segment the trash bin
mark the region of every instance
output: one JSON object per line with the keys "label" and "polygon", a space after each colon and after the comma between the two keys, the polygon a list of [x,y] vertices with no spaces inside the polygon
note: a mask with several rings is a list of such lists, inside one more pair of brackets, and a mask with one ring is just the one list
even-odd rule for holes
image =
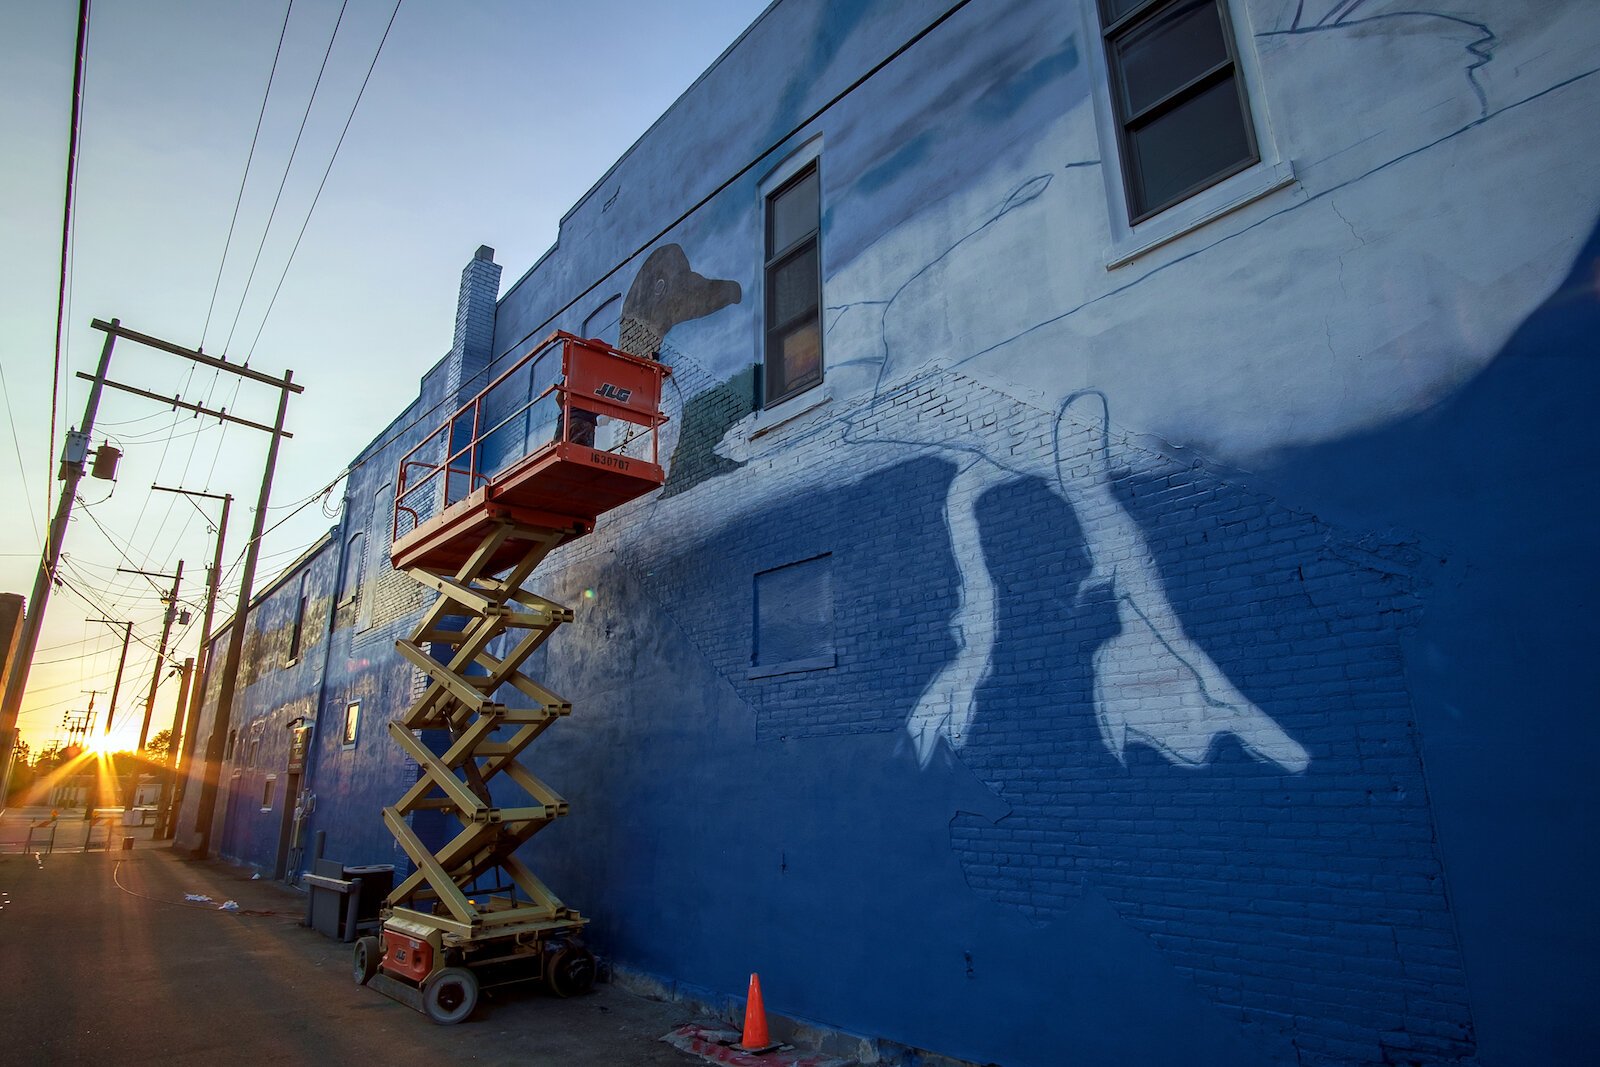
{"label": "trash bin", "polygon": [[379,919],[381,906],[393,887],[395,867],[391,864],[346,866],[342,870],[344,879],[353,882],[360,879],[359,895],[354,903],[356,923],[375,922]]}
{"label": "trash bin", "polygon": [[320,859],[314,863],[314,870],[302,878],[308,890],[306,924],[327,936],[348,942],[354,940],[361,924],[377,924],[381,906],[393,885],[394,865],[345,866],[334,860]]}

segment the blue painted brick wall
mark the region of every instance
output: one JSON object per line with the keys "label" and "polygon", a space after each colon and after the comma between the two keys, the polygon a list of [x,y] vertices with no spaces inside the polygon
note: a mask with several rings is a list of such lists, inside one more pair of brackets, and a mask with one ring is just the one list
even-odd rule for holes
{"label": "blue painted brick wall", "polygon": [[[1414,540],[1361,541],[1192,462],[1179,463],[1112,433],[1109,451],[1114,495],[1141,527],[1169,596],[1190,635],[1244,692],[1311,752],[1308,773],[1288,775],[1223,736],[1202,767],[1178,766],[1136,742],[1120,764],[1103,743],[1095,719],[1091,657],[1119,626],[1106,587],[1090,583],[1083,525],[1106,516],[1072,508],[1048,480],[1026,473],[1058,451],[1066,463],[1088,446],[1094,429],[1071,425],[1058,440],[1049,413],[950,373],[917,378],[771,446],[785,468],[832,463],[835,484],[784,497],[720,526],[713,515],[738,499],[738,475],[712,479],[682,499],[711,537],[678,541],[662,506],[638,516],[654,534],[644,541],[603,531],[555,559],[539,581],[560,585],[564,569],[623,564],[636,574],[646,599],[623,606],[633,616],[667,613],[746,708],[757,744],[902,731],[919,694],[955,650],[951,625],[959,600],[944,503],[959,457],[897,455],[895,441],[981,433],[991,454],[1013,457],[976,499],[982,555],[998,587],[999,629],[992,670],[978,692],[976,720],[955,756],[995,793],[996,814],[954,813],[948,839],[971,890],[1041,925],[1059,922],[1097,893],[1224,1014],[1271,1046],[1290,1042],[1303,1062],[1449,1061],[1472,1055],[1466,992],[1421,772],[1400,644],[1416,613],[1423,554]],[[748,678],[752,635],[751,575],[826,551],[833,558],[837,668],[769,678]],[[599,574],[603,597],[627,588]],[[573,893],[595,892],[578,869]],[[657,714],[694,714],[670,700]]]}

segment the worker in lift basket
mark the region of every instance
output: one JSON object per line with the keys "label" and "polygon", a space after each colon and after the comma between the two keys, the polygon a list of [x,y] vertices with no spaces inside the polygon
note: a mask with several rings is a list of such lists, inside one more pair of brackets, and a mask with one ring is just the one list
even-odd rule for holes
{"label": "worker in lift basket", "polygon": [[[594,447],[598,415],[599,414],[574,406],[569,409],[571,416],[571,431],[569,440],[572,444]],[[552,440],[558,442],[563,439],[565,413],[558,414]]]}

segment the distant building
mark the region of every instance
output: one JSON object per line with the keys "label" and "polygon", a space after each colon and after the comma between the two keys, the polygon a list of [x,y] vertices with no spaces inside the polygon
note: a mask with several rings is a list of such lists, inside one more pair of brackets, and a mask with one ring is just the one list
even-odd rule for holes
{"label": "distant building", "polygon": [[[0,693],[4,692],[15,665],[14,658],[24,617],[25,601],[20,594],[0,592]],[[0,716],[0,804],[3,804],[10,788],[10,777],[19,738],[15,713]]]}
{"label": "distant building", "polygon": [[541,877],[592,920],[590,943],[616,963],[715,1001],[760,970],[770,1010],[953,1058],[1010,1063],[1577,1063],[1595,1046],[1594,793],[1594,403],[1600,371],[1600,8],[1578,0],[1423,9],[1389,0],[780,2],[774,4],[564,217],[558,245],[506,288],[486,247],[464,269],[454,346],[352,466],[339,525],[253,604],[214,843],[226,857],[282,875],[305,870],[311,834],[346,863],[403,862],[379,816],[417,773],[384,729],[413,696],[416,675],[393,649],[423,605],[417,585],[388,567],[397,460],[502,367],[559,327],[671,364],[666,487],[617,511],[535,573],[529,586],[578,610],[528,670],[575,706],[528,754],[573,811],[525,850]]}

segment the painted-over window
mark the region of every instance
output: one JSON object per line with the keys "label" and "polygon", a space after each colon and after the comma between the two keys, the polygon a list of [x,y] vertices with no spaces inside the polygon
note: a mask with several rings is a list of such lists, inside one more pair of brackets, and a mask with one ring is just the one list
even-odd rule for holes
{"label": "painted-over window", "polygon": [[750,679],[831,668],[836,665],[834,626],[833,565],[831,553],[760,572],[754,575],[754,619]]}
{"label": "painted-over window", "polygon": [[814,161],[765,199],[765,403],[769,406],[820,384],[823,377],[821,320],[820,185],[818,165]]}
{"label": "painted-over window", "polygon": [[620,323],[622,299],[620,294],[615,294],[604,302],[585,319],[582,329],[582,334],[585,338],[602,340],[615,347],[619,342]]}
{"label": "painted-over window", "polygon": [[1138,223],[1255,164],[1259,156],[1227,0],[1098,0],[1130,223]]}
{"label": "painted-over window", "polygon": [[339,596],[341,605],[353,602],[358,593],[362,568],[364,560],[365,542],[364,535],[359,532],[352,535],[347,543]]}

